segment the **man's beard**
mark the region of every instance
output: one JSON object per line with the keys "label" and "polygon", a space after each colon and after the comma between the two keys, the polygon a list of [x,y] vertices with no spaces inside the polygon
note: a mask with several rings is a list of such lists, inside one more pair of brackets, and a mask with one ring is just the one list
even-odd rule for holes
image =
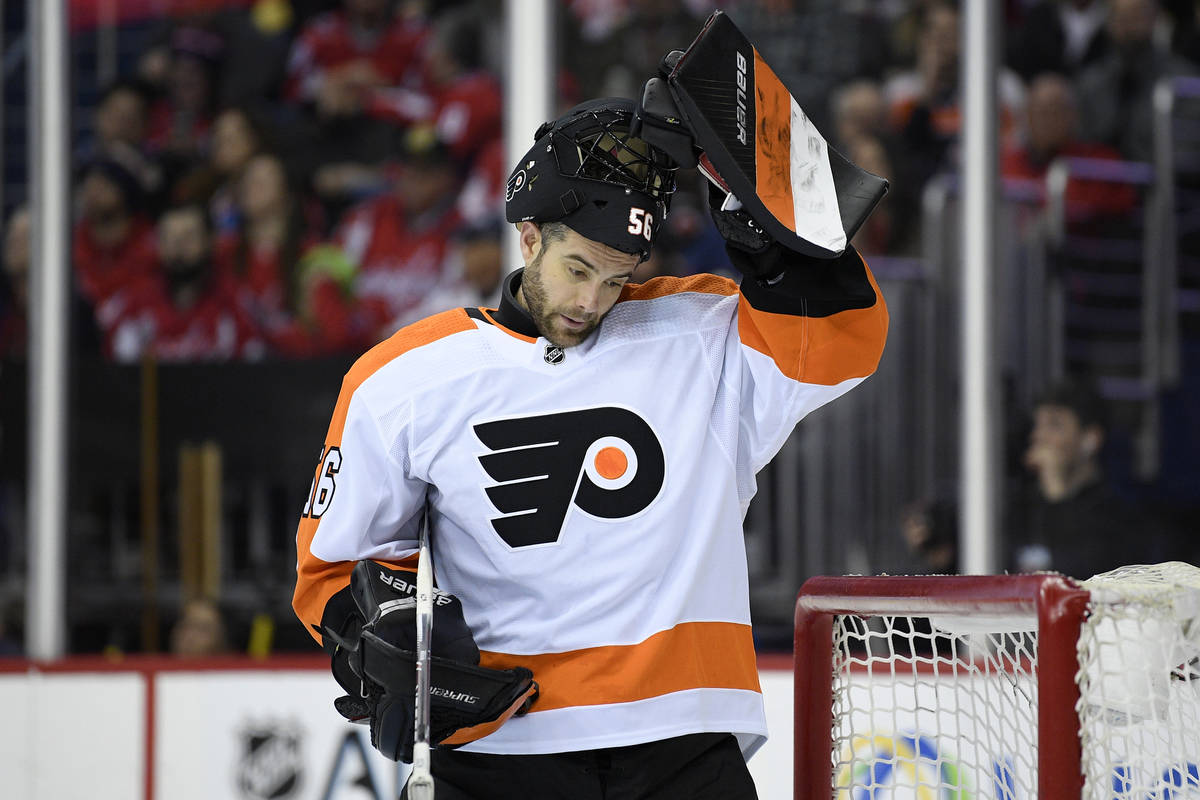
{"label": "man's beard", "polygon": [[564,348],[578,345],[588,338],[601,321],[603,315],[596,315],[584,328],[577,330],[564,330],[559,319],[560,313],[547,308],[548,303],[546,290],[541,278],[540,271],[543,249],[522,274],[521,290],[531,317],[540,334],[553,344]]}

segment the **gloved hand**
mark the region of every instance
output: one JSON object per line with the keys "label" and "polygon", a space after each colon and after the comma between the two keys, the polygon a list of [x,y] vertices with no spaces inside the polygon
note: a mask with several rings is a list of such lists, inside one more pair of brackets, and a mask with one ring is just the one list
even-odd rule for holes
{"label": "gloved hand", "polygon": [[[349,720],[369,724],[372,744],[390,759],[411,762],[415,723],[416,656],[415,651],[415,573],[390,568],[371,561],[358,562],[351,576],[351,590],[361,619],[356,630],[352,624],[341,633],[325,631],[337,644],[333,660],[333,674],[349,694],[334,701],[336,710]],[[530,671],[519,666],[505,671],[478,667],[479,651],[463,617],[460,601],[455,596],[435,591],[431,665],[430,744],[453,748],[490,734],[515,714],[524,713],[536,698],[537,686]]]}
{"label": "gloved hand", "polygon": [[682,51],[675,50],[665,56],[660,65],[658,75],[649,79],[644,85],[641,98],[637,108],[631,133],[668,155],[678,167],[689,168],[696,166],[699,153],[694,140],[694,135],[679,109],[666,79],[674,66],[683,55]]}

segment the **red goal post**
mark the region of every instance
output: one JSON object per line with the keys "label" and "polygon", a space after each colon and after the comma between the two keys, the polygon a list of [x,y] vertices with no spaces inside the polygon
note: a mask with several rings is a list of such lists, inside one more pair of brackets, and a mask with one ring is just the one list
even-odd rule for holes
{"label": "red goal post", "polygon": [[[795,615],[795,798],[853,798],[853,792],[837,791],[834,774],[837,760],[834,711],[835,691],[835,620],[841,617],[948,617],[974,621],[1008,631],[1027,628],[1037,633],[1032,653],[1037,690],[1036,727],[1037,794],[1038,798],[1080,798],[1083,784],[1077,703],[1081,694],[1075,679],[1078,668],[1077,646],[1090,595],[1079,583],[1055,573],[1017,576],[817,577],[806,581],[799,594]],[[885,662],[884,675],[896,675],[898,665],[895,659]],[[997,667],[980,666],[983,675]],[[871,670],[865,658],[861,668]],[[944,663],[942,673],[952,670]]]}

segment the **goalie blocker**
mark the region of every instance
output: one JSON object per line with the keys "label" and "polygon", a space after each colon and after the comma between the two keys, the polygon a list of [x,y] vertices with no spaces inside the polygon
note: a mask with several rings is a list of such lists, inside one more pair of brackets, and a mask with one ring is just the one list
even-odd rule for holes
{"label": "goalie blocker", "polygon": [[[372,745],[390,759],[412,762],[416,671],[415,636],[415,572],[387,567],[372,561],[359,561],[353,569],[348,597],[329,604],[324,622],[326,649],[331,653],[333,674],[348,695],[335,700],[335,709],[349,720],[369,724]],[[525,713],[536,698],[538,688],[529,669],[518,667],[501,671],[479,667],[479,651],[463,617],[461,605],[455,596],[435,590],[431,670],[430,743],[436,747],[455,748],[492,733],[513,716]],[[340,605],[346,612],[341,620],[331,620],[329,611]]]}
{"label": "goalie blocker", "polygon": [[[713,210],[738,215],[728,226],[716,219],[723,236],[734,245],[755,255],[771,243],[816,259],[836,259],[887,191],[887,181],[858,167],[829,146],[786,87],[746,37],[723,12],[716,11],[686,51],[673,51],[664,58],[658,74],[644,84],[633,131],[684,167],[697,166],[720,195]],[[760,279],[776,269],[757,264],[749,272]],[[794,261],[785,254],[772,260]]]}

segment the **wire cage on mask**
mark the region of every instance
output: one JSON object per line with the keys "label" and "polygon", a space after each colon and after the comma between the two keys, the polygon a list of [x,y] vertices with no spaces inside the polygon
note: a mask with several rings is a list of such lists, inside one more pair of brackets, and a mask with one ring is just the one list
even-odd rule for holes
{"label": "wire cage on mask", "polygon": [[[631,112],[608,106],[583,111],[552,132],[551,145],[560,174],[566,177],[590,180],[623,187],[643,194],[663,203],[665,211],[676,188],[676,167],[669,157],[629,133],[633,118]],[[537,139],[547,132],[539,130]]]}

